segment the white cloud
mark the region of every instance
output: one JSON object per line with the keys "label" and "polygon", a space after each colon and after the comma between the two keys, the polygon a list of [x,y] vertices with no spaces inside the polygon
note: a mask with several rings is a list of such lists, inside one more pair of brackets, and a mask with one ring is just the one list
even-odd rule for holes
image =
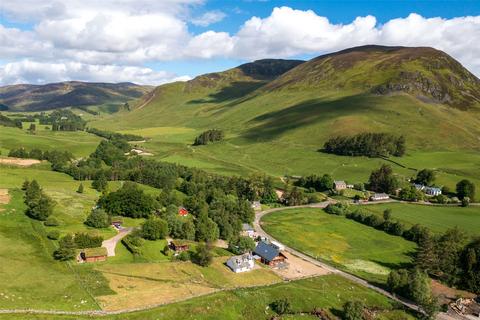
{"label": "white cloud", "polygon": [[244,22],[235,34],[210,30],[199,34],[193,34],[188,29],[188,22],[205,27],[226,17],[221,11],[211,11],[192,19],[192,9],[201,5],[204,0],[164,0],[160,1],[144,0],[70,0],[66,2],[58,0],[44,0],[39,4],[37,0],[1,0],[0,11],[9,18],[32,23],[34,27],[27,31],[0,25],[0,60],[10,62],[1,66],[1,83],[12,81],[58,81],[65,78],[72,79],[76,77],[98,81],[102,77],[116,81],[109,70],[115,70],[125,80],[136,82],[152,81],[159,83],[176,76],[161,71],[157,72],[143,67],[148,62],[200,59],[233,58],[243,60],[275,57],[285,58],[306,54],[321,54],[360,45],[373,44],[415,46],[431,46],[444,51],[456,58],[474,73],[480,76],[480,17],[427,18],[414,14],[379,24],[374,16],[358,17],[350,23],[336,24],[310,10],[297,10],[287,7],[274,8],[271,14],[265,18],[253,17]]}
{"label": "white cloud", "polygon": [[187,76],[180,76],[164,71],[155,71],[149,68],[132,66],[98,65],[92,65],[75,62],[55,63],[43,63],[27,60],[23,60],[16,62],[8,63],[4,66],[0,66],[0,84],[4,85],[8,84],[29,83],[38,84],[73,80],[101,82],[134,82],[138,84],[161,84],[174,81],[183,81],[191,79]]}
{"label": "white cloud", "polygon": [[191,18],[191,23],[198,26],[206,27],[214,23],[216,23],[221,21],[227,16],[224,12],[216,10],[212,11],[210,11],[205,13],[199,17],[192,19]]}

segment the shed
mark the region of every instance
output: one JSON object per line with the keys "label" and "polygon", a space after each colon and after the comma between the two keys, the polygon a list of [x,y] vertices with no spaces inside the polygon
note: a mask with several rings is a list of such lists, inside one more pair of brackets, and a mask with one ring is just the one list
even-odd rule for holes
{"label": "shed", "polygon": [[177,253],[190,250],[189,249],[189,245],[187,242],[176,240],[172,240],[169,244],[170,249],[171,249]]}

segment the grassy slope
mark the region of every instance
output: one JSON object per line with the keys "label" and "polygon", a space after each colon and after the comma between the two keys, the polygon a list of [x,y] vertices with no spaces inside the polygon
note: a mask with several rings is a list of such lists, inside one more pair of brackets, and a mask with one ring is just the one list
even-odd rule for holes
{"label": "grassy slope", "polygon": [[[248,289],[242,289],[219,293],[161,307],[147,311],[103,317],[108,320],[123,319],[133,320],[138,319],[147,320],[152,319],[195,319],[199,320],[222,319],[242,319],[251,320],[268,319],[274,314],[267,307],[272,301],[282,298],[288,298],[295,312],[311,310],[316,307],[326,308],[337,314],[347,300],[363,299],[368,306],[390,309],[395,309],[391,302],[381,295],[350,282],[338,276],[330,275],[321,277],[279,284],[264,288]],[[0,315],[0,319],[83,319],[82,317],[52,316],[30,316]],[[412,319],[413,317],[401,311],[392,311],[380,314],[380,319]],[[287,318],[289,319],[310,319],[306,316]]]}
{"label": "grassy slope", "polygon": [[73,272],[69,268],[67,264],[56,262],[51,258],[52,242],[46,238],[44,229],[40,222],[34,221],[25,216],[22,193],[18,191],[13,191],[12,201],[4,207],[6,211],[0,212],[0,255],[2,262],[0,268],[0,275],[3,280],[0,290],[0,308],[12,309],[30,307],[28,308],[51,309],[60,308],[66,310],[89,310],[99,308],[79,283]]}
{"label": "grassy slope", "polygon": [[388,208],[392,209],[392,215],[393,219],[398,220],[408,225],[419,224],[427,227],[434,232],[443,232],[450,228],[457,226],[468,234],[474,236],[480,235],[480,207],[474,206],[466,208],[446,206],[442,207],[436,206],[430,206],[411,204],[383,204],[364,206],[363,209],[382,216],[384,210]]}
{"label": "grassy slope", "polygon": [[[196,87],[192,90],[189,83],[174,83],[157,88],[153,102],[131,112],[124,112],[93,122],[91,126],[143,134],[152,139],[142,146],[154,153],[156,158],[200,167],[219,172],[243,174],[252,171],[264,171],[272,175],[320,173],[327,172],[333,173],[336,178],[349,180],[353,182],[365,180],[372,169],[384,161],[376,159],[341,157],[316,152],[330,136],[341,134],[351,134],[362,131],[385,131],[406,135],[408,147],[407,157],[395,160],[417,169],[428,167],[436,168],[440,171],[438,183],[453,186],[460,178],[467,177],[480,184],[477,172],[480,167],[480,157],[476,151],[480,148],[480,114],[475,108],[468,112],[437,104],[424,103],[408,95],[377,96],[350,89],[339,90],[311,88],[306,84],[298,84],[291,88],[285,86],[270,92],[263,88],[245,92],[234,80],[215,87]],[[226,141],[218,144],[194,148],[188,146],[200,132],[212,127],[225,129],[227,136]],[[398,167],[396,171],[407,177],[414,175],[414,171]]]}
{"label": "grassy slope", "polygon": [[329,215],[318,209],[292,209],[283,211],[274,212],[262,218],[263,226],[267,232],[277,239],[290,246],[310,255],[337,265],[346,270],[370,280],[384,282],[390,268],[398,267],[411,262],[410,254],[415,250],[415,244],[398,237],[389,235],[385,233],[339,216]]}

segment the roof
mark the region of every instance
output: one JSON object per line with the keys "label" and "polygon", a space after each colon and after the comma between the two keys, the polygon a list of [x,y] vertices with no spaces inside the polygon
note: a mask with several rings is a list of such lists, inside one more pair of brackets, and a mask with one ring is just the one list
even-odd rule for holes
{"label": "roof", "polygon": [[428,187],[425,189],[429,190],[436,191],[441,191],[441,188],[435,187]]}
{"label": "roof", "polygon": [[385,193],[376,193],[371,197],[378,198],[385,197],[389,197],[389,195]]}
{"label": "roof", "polygon": [[172,240],[170,243],[175,246],[187,246],[190,244],[186,241],[182,240]]}
{"label": "roof", "polygon": [[242,230],[245,231],[254,231],[254,230],[252,226],[246,223],[243,223],[242,226]]}
{"label": "roof", "polygon": [[227,264],[231,264],[231,266],[235,269],[245,268],[249,268],[250,266],[249,261],[250,261],[254,258],[249,254],[243,254],[245,255],[235,256],[234,256],[228,259]]}
{"label": "roof", "polygon": [[346,184],[346,182],[341,180],[336,180],[335,179],[334,184]]}
{"label": "roof", "polygon": [[104,247],[99,247],[95,248],[86,248],[81,250],[85,255],[86,258],[90,257],[103,256],[107,256],[107,249]]}
{"label": "roof", "polygon": [[258,255],[262,258],[268,261],[270,261],[274,260],[274,258],[278,256],[280,252],[280,250],[276,245],[262,241],[258,243],[258,244],[254,251],[254,253]]}

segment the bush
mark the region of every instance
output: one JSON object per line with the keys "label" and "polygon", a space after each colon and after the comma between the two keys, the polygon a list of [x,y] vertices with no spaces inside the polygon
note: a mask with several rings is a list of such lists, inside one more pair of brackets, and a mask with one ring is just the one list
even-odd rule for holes
{"label": "bush", "polygon": [[348,212],[348,204],[340,202],[338,202],[340,203],[330,204],[324,209],[326,213],[337,215],[346,215]]}
{"label": "bush", "polygon": [[342,319],[347,320],[363,320],[363,312],[365,307],[362,301],[348,301],[343,307],[343,314]]}
{"label": "bush", "polygon": [[53,230],[47,233],[47,238],[51,239],[52,240],[58,240],[60,236],[60,232],[57,230]]}
{"label": "bush", "polygon": [[54,217],[49,217],[45,220],[44,225],[47,226],[59,226],[60,224],[58,220]]}
{"label": "bush", "polygon": [[286,298],[282,299],[280,299],[273,301],[270,305],[273,311],[280,315],[285,314],[291,312],[291,305],[288,299]]}
{"label": "bush", "polygon": [[136,234],[130,234],[128,235],[122,239],[122,242],[125,246],[132,254],[137,255],[141,254],[141,248],[143,244],[144,240],[139,236]]}
{"label": "bush", "polygon": [[95,228],[105,228],[109,226],[110,224],[110,217],[104,210],[100,209],[94,209],[87,218],[84,223],[88,226]]}
{"label": "bush", "polygon": [[151,217],[145,221],[142,226],[141,233],[142,237],[149,240],[153,240],[164,239],[168,234],[168,225],[166,221],[162,219],[153,217]]}
{"label": "bush", "polygon": [[192,262],[193,262],[203,267],[209,266],[212,263],[213,257],[210,245],[201,243],[203,244],[198,245],[195,252],[192,256]]}
{"label": "bush", "polygon": [[184,251],[182,252],[176,256],[175,255],[175,260],[184,261],[190,261],[191,257],[191,255],[189,251]]}
{"label": "bush", "polygon": [[85,233],[79,233],[75,235],[74,240],[75,246],[78,248],[92,248],[99,247],[102,245],[103,239],[101,236],[96,235],[92,235]]}

